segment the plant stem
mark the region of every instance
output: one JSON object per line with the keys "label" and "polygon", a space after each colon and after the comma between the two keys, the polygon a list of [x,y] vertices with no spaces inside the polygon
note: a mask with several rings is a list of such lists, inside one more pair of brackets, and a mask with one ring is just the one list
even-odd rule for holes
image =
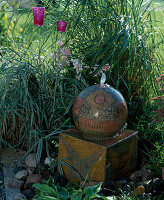
{"label": "plant stem", "polygon": [[[55,83],[54,96],[54,105],[55,103],[56,92],[58,81],[58,75],[60,64],[60,56],[61,42],[61,34],[62,34],[60,31],[60,39],[58,53],[58,58],[56,71],[56,75],[55,80],[56,78]],[[53,107],[54,107],[54,106],[53,105]]]}
{"label": "plant stem", "polygon": [[39,67],[40,65],[40,26],[38,26],[39,28],[39,54],[38,58],[39,62]]}

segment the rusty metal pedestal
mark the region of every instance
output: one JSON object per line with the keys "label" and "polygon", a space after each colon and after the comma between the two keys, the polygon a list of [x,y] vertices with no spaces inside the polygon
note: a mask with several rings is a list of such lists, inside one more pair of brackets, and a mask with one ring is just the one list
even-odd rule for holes
{"label": "rusty metal pedestal", "polygon": [[71,129],[60,134],[59,139],[59,146],[58,161],[64,158],[67,159],[63,161],[73,167],[75,171],[71,170],[70,168],[63,165],[62,166],[64,173],[65,177],[71,182],[80,182],[76,172],[78,172],[82,180],[85,180],[86,176],[87,176],[88,181],[102,182],[106,182],[110,180],[119,180],[128,176],[136,169],[137,159],[137,132],[132,130],[126,130],[118,135],[116,138],[106,140],[98,141],[88,141],[83,138],[82,134],[79,130],[75,129]]}

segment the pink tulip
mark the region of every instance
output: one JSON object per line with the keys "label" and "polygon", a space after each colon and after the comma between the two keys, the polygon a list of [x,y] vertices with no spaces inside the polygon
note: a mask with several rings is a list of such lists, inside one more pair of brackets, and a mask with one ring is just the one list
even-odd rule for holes
{"label": "pink tulip", "polygon": [[34,25],[40,26],[43,25],[44,19],[44,17],[45,7],[35,7],[31,8],[33,9],[33,15],[34,21]]}
{"label": "pink tulip", "polygon": [[65,22],[67,21],[57,21],[57,31],[60,32],[65,32],[67,23]]}

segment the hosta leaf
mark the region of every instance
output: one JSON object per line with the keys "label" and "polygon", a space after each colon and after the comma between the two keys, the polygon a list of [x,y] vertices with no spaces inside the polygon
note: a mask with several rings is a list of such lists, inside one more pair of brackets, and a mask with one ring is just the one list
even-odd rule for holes
{"label": "hosta leaf", "polygon": [[74,195],[70,196],[71,200],[81,200],[82,198],[82,194],[77,194],[79,195],[72,196]]}
{"label": "hosta leaf", "polygon": [[98,183],[100,184],[93,186],[89,186],[85,188],[83,194],[85,194],[85,197],[88,198],[89,198],[97,193],[101,190],[101,187],[102,183]]}
{"label": "hosta leaf", "polygon": [[57,193],[53,188],[46,184],[41,184],[35,183],[37,184],[32,185],[41,192],[43,193],[41,194],[46,193],[45,195],[50,195],[52,197],[58,197]]}
{"label": "hosta leaf", "polygon": [[61,200],[66,200],[69,196],[69,194],[67,190],[63,187],[59,186],[55,186],[56,191]]}

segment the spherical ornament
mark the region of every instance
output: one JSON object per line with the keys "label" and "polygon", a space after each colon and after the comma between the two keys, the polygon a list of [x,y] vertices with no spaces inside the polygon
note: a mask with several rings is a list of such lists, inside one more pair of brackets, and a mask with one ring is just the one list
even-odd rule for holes
{"label": "spherical ornament", "polygon": [[127,106],[125,101],[122,95],[116,90],[112,87],[108,85],[103,85],[103,88],[99,85],[94,85],[92,86],[87,88],[81,92],[79,96],[75,99],[75,101],[73,105],[73,117],[75,124],[78,128],[83,134],[86,137],[90,139],[94,139],[98,140],[108,138],[114,137],[121,129],[124,125],[126,121],[127,117]]}

